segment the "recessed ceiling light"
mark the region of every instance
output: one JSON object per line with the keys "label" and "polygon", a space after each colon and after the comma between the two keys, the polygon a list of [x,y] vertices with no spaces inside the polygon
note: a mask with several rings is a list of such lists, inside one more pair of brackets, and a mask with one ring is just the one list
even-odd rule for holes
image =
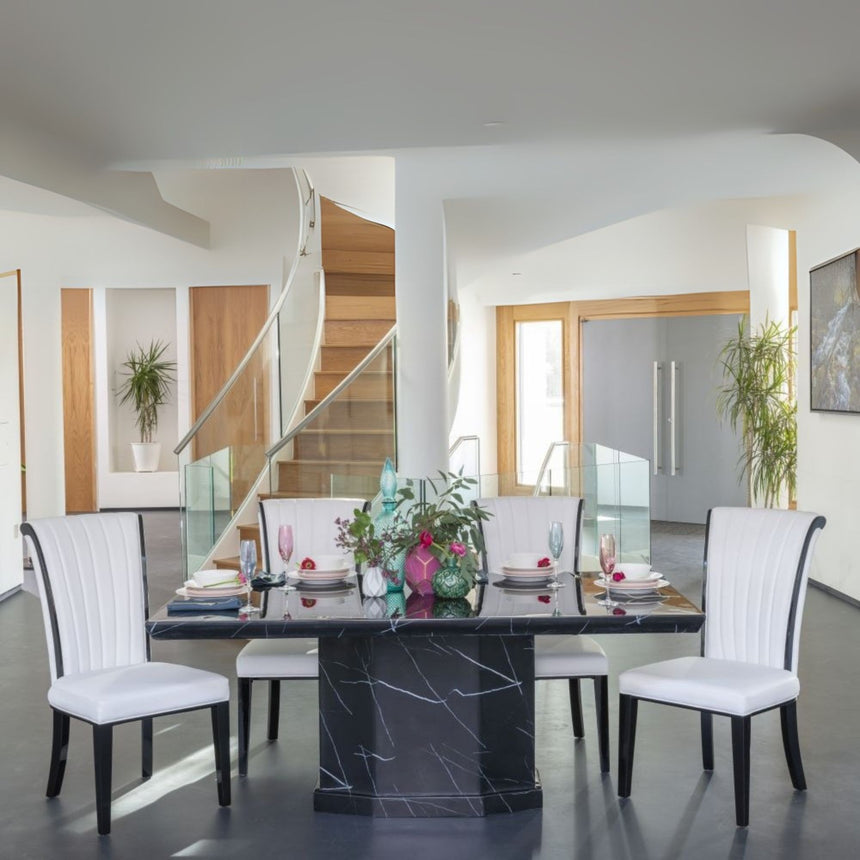
{"label": "recessed ceiling light", "polygon": [[522,274],[522,272],[514,272],[513,271],[512,276],[521,276]]}
{"label": "recessed ceiling light", "polygon": [[493,121],[487,121],[483,123],[483,126],[487,128],[494,128],[504,126],[506,122],[498,120]]}

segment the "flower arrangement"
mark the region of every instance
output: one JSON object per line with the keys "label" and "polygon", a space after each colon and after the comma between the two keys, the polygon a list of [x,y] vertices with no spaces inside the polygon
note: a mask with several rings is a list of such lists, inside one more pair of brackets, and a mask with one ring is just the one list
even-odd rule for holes
{"label": "flower arrangement", "polygon": [[338,547],[352,554],[358,564],[386,569],[386,564],[393,554],[394,539],[400,525],[399,521],[396,517],[388,526],[379,529],[369,513],[357,508],[354,511],[352,520],[338,517],[335,521],[338,531],[335,542]]}
{"label": "flower arrangement", "polygon": [[397,550],[409,551],[422,546],[445,566],[455,561],[464,575],[472,581],[479,564],[479,553],[484,549],[480,523],[489,519],[490,513],[485,509],[466,501],[465,494],[477,483],[476,479],[457,474],[440,472],[438,480],[424,479],[435,495],[435,501],[416,500],[412,482],[398,490],[397,508],[401,520],[393,536],[393,543]]}

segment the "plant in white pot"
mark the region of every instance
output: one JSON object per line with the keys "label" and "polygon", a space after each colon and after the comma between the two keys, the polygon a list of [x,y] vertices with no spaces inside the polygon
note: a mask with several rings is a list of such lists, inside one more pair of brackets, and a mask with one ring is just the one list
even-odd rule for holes
{"label": "plant in white pot", "polygon": [[139,344],[129,352],[123,364],[125,379],[117,391],[121,404],[130,403],[136,415],[135,424],[140,434],[140,442],[131,442],[136,472],[149,472],[157,470],[160,454],[161,445],[152,438],[158,424],[158,408],[167,402],[172,384],[175,380],[176,362],[163,358],[168,345],[154,339],[146,349]]}

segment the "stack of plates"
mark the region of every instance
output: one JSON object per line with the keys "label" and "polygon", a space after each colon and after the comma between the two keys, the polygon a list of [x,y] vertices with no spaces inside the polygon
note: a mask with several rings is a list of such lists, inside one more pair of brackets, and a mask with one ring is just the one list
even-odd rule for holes
{"label": "stack of plates", "polygon": [[309,585],[329,586],[342,583],[352,571],[347,560],[343,558],[326,557],[319,560],[315,569],[298,569],[294,575],[303,583]]}
{"label": "stack of plates", "polygon": [[535,555],[534,559],[513,559],[503,564],[501,573],[504,577],[511,581],[521,583],[533,583],[543,581],[553,576],[555,572],[555,562],[546,567],[539,567],[537,564],[539,557]]}
{"label": "stack of plates", "polygon": [[650,578],[634,580],[608,581],[601,579],[596,580],[597,586],[608,590],[614,596],[641,597],[655,594],[660,589],[671,584],[658,573],[653,573]]}

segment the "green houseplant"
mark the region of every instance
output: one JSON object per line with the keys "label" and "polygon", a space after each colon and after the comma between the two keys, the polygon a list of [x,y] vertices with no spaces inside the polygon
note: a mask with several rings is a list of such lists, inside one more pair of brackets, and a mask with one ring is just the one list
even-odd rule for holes
{"label": "green houseplant", "polygon": [[797,408],[793,393],[795,358],[793,347],[795,329],[786,327],[775,321],[766,321],[754,332],[750,331],[747,318],[743,317],[738,326],[738,333],[726,343],[720,355],[723,377],[717,403],[717,411],[741,437],[743,446],[738,462],[740,479],[749,478],[748,493],[768,507],[778,504],[781,496],[787,495],[790,502],[795,497],[797,452],[796,417]]}
{"label": "green houseplant", "polygon": [[147,348],[138,344],[130,351],[122,365],[125,378],[117,392],[121,406],[129,402],[135,414],[135,424],[140,434],[140,442],[132,444],[136,471],[156,471],[160,450],[160,443],[154,442],[153,437],[158,425],[158,409],[167,402],[175,376],[176,362],[163,358],[168,345],[159,340],[152,340]]}

